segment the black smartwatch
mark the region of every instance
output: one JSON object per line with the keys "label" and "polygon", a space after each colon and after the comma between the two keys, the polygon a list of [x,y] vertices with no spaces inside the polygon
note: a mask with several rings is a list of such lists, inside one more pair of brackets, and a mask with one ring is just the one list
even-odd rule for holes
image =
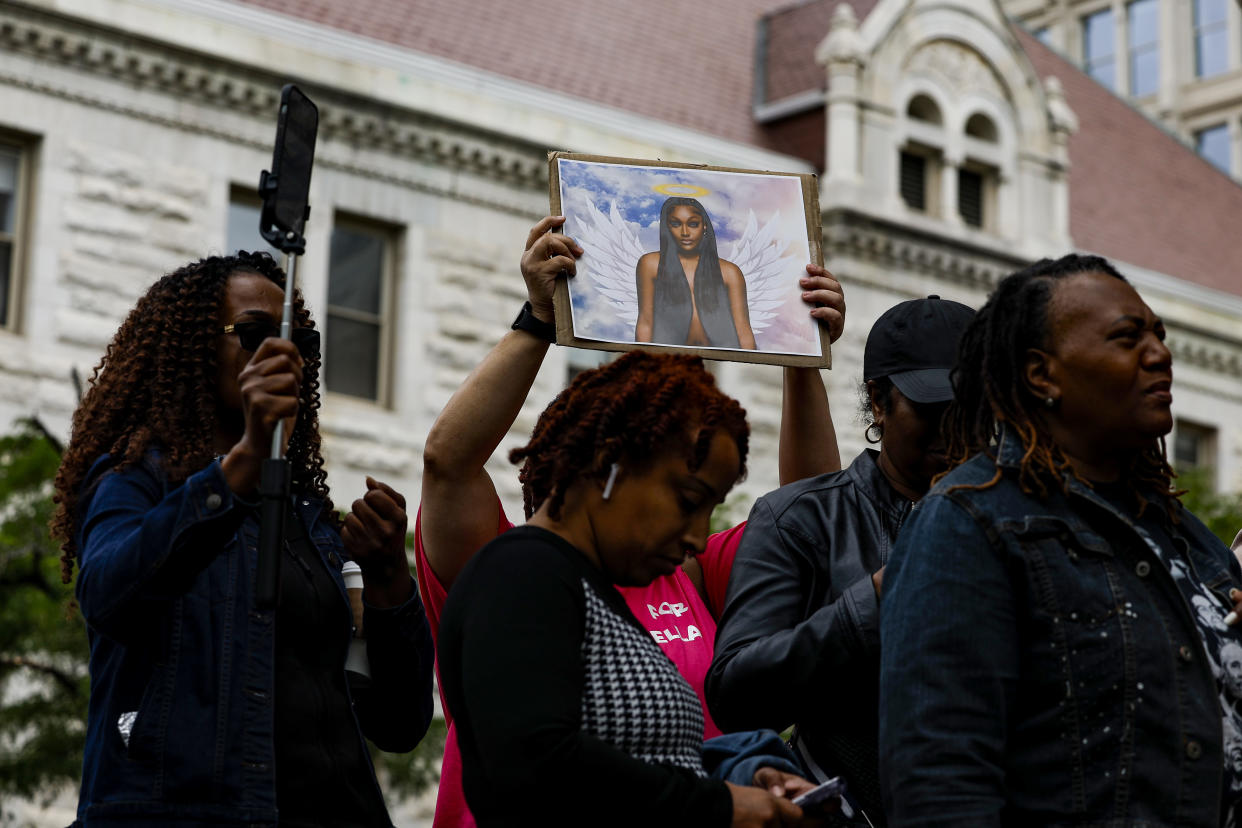
{"label": "black smartwatch", "polygon": [[556,332],[555,325],[541,320],[534,316],[531,303],[526,301],[519,314],[510,327],[514,330],[521,330],[529,333],[552,344],[556,342]]}

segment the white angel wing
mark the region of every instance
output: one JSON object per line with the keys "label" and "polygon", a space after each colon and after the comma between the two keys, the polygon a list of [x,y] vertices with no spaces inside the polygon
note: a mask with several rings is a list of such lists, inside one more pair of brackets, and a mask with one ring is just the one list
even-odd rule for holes
{"label": "white angel wing", "polygon": [[577,279],[588,278],[598,293],[605,297],[619,319],[632,330],[638,318],[638,305],[635,271],[638,260],[646,252],[617,209],[616,202],[612,202],[607,217],[588,200],[588,209],[574,235],[584,252],[579,261]]}
{"label": "white angel wing", "polygon": [[779,211],[760,229],[753,209],[749,214],[745,231],[726,258],[739,267],[745,279],[749,312],[752,329],[756,334],[766,328],[778,309],[785,301],[793,288],[789,280],[790,265],[785,256],[790,245],[773,238],[779,225]]}

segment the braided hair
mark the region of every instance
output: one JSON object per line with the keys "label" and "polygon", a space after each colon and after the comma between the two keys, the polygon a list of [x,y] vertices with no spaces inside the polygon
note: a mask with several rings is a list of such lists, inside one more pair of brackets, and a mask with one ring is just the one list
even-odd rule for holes
{"label": "braided hair", "polygon": [[[62,581],[70,583],[77,551],[76,534],[82,516],[78,512],[81,487],[92,464],[107,452],[120,470],[140,463],[151,448],[158,448],[163,470],[174,484],[213,461],[216,426],[222,416],[217,395],[219,314],[229,277],[236,272],[263,276],[283,289],[286,276],[269,254],[239,251],[236,255],[208,257],[188,264],[162,277],[141,297],[115,335],[91,377],[89,387],[74,416],[71,438],[54,482],[56,510],[50,522],[51,534],[61,542]],[[293,489],[322,499],[327,517],[335,519],[326,479],[318,425],[320,360],[316,357],[305,361],[297,415],[287,450]],[[315,328],[299,291],[294,294],[294,320],[300,327]]]}
{"label": "braided hair", "polygon": [[631,352],[613,362],[579,374],[541,413],[528,444],[511,452],[510,461],[521,464],[520,475],[527,519],[546,502],[552,519],[558,519],[569,487],[580,478],[605,479],[612,463],[622,461],[642,469],[666,452],[684,451],[690,469],[698,469],[706,459],[714,435],[721,430],[736,441],[741,461],[741,473],[744,477],[749,431],[742,407],[718,388],[698,357]]}
{"label": "braided hair", "polygon": [[[1054,487],[1064,492],[1070,475],[1082,481],[1035,411],[1037,402],[1024,383],[1025,355],[1030,348],[1046,349],[1049,332],[1049,307],[1056,283],[1080,273],[1100,273],[1126,282],[1125,278],[1103,257],[1071,254],[1056,260],[1044,259],[1002,280],[962,336],[953,381],[955,395],[942,423],[951,469],[981,451],[996,459],[991,447],[1002,423],[1013,431],[1025,447],[1017,474],[1022,491],[1045,500]],[[1166,459],[1164,441],[1161,437],[1133,458],[1123,480],[1142,514],[1152,494],[1162,500],[1168,517],[1177,520],[1177,495],[1171,484],[1175,474]],[[999,481],[1002,473],[999,466],[993,479],[976,488],[987,488]]]}

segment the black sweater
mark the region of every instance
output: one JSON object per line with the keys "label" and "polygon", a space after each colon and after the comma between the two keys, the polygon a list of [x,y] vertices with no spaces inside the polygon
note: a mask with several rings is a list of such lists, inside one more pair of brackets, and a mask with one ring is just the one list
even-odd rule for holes
{"label": "black sweater", "polygon": [[731,798],[724,783],[706,779],[701,766],[702,712],[694,692],[634,618],[621,596],[581,552],[553,533],[529,525],[504,533],[476,554],[454,584],[444,607],[438,642],[442,688],[457,726],[466,798],[480,827],[529,825],[632,825],[725,826],[731,822]]}

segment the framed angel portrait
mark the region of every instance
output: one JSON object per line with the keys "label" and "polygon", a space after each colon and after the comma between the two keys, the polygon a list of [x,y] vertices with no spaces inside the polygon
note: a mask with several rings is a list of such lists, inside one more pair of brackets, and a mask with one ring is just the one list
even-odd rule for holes
{"label": "framed angel portrait", "polygon": [[584,249],[574,278],[561,281],[556,294],[557,344],[607,350],[674,349],[712,359],[823,367],[830,367],[829,335],[808,313],[799,282],[807,263],[822,263],[820,217],[815,176],[806,174],[776,173],[560,153],[550,155],[551,212],[567,217],[563,229]]}

